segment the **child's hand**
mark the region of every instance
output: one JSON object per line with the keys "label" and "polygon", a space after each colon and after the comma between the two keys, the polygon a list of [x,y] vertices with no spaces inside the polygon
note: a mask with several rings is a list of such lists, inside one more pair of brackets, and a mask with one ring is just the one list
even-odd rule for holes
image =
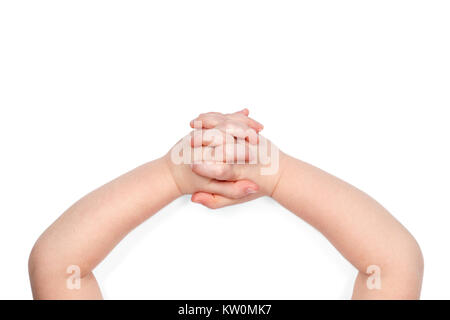
{"label": "child's hand", "polygon": [[[200,136],[193,139],[192,145],[196,147],[203,146],[203,154],[219,154],[223,158],[214,158],[207,161],[197,161],[192,166],[192,171],[201,176],[215,180],[228,181],[250,180],[257,183],[260,187],[257,193],[234,199],[229,199],[204,191],[200,191],[193,194],[192,201],[202,204],[210,208],[218,208],[229,205],[248,201],[264,195],[272,195],[280,175],[280,160],[283,155],[276,146],[261,136],[257,136],[256,144],[249,128],[259,131],[262,129],[262,125],[252,119],[248,118],[248,110],[244,110],[233,114],[210,113],[203,114],[191,122],[192,127],[195,123],[200,124],[204,130]],[[242,140],[230,139],[231,135]],[[214,134],[209,134],[211,130],[215,130]],[[218,130],[222,135],[216,133]],[[243,142],[242,138],[248,140]]]}
{"label": "child's hand", "polygon": [[[241,199],[250,200],[259,190],[259,186],[254,182],[248,179],[235,179],[230,176],[226,179],[220,173],[216,174],[217,178],[199,175],[193,172],[191,168],[196,168],[196,163],[211,160],[208,156],[208,151],[214,151],[218,154],[218,150],[227,146],[226,141],[226,136],[223,131],[215,130],[220,133],[211,140],[207,140],[212,136],[208,135],[212,130],[203,130],[207,133],[199,136],[199,140],[195,138],[196,134],[202,131],[195,131],[181,140],[165,157],[168,166],[176,184],[178,187],[180,194],[192,194],[199,192],[203,192],[210,197],[220,199],[225,205],[236,203]],[[228,134],[228,138],[233,140],[237,137],[247,138],[251,143],[256,144],[258,140],[256,132],[262,129],[262,125],[252,119],[248,118],[248,110],[245,109],[239,112],[227,115],[216,113],[203,114],[199,118],[202,122],[202,126],[209,127],[215,125],[223,130],[227,130]],[[237,154],[231,159],[234,161],[250,161],[245,155],[242,157]],[[226,156],[230,153],[224,149],[222,153]],[[201,197],[201,193],[195,197]],[[194,126],[194,119],[191,124]],[[196,139],[199,143],[195,144]],[[249,144],[247,141],[247,149]]]}

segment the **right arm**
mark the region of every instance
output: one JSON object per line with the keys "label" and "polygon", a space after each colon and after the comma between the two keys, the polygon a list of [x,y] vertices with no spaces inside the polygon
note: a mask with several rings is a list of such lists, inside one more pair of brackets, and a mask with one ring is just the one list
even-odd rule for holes
{"label": "right arm", "polygon": [[[384,208],[368,195],[347,183],[311,165],[279,152],[279,168],[273,175],[261,175],[262,164],[225,164],[221,163],[209,164],[202,163],[193,166],[193,171],[202,176],[224,180],[250,179],[259,185],[259,192],[240,199],[228,199],[203,192],[196,192],[191,199],[210,208],[217,208],[250,200],[262,196],[271,196],[282,205],[320,231],[359,272],[354,286],[353,299],[419,299],[423,274],[423,259],[421,251],[414,237]],[[228,121],[229,116],[199,115],[197,120],[209,122],[208,129],[220,125],[220,121]],[[381,289],[374,289],[367,284],[379,274],[381,282]],[[276,147],[269,142],[269,151]],[[380,273],[374,275],[373,270]]]}
{"label": "right arm", "polygon": [[[419,299],[423,273],[423,259],[420,248],[412,235],[384,208],[368,195],[347,183],[311,165],[291,157],[286,156],[282,175],[272,195],[275,200],[320,231],[359,272],[354,286],[353,299]],[[381,289],[370,288],[367,284],[369,277],[377,276],[370,274],[375,270],[379,271]]]}

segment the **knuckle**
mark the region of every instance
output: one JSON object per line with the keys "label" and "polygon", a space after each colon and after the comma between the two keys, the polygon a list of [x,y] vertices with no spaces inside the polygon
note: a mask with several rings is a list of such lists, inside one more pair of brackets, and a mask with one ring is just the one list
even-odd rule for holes
{"label": "knuckle", "polygon": [[225,120],[224,123],[224,128],[227,130],[232,130],[236,128],[234,127],[236,127],[234,122],[231,120]]}
{"label": "knuckle", "polygon": [[215,175],[218,177],[223,178],[225,176],[226,172],[225,168],[222,166],[217,166],[215,169]]}

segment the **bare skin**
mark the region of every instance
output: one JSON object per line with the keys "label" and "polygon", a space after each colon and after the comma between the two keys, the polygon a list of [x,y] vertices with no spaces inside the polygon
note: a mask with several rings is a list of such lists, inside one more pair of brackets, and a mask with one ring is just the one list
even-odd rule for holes
{"label": "bare skin", "polygon": [[[353,299],[419,299],[423,275],[423,259],[421,251],[413,236],[383,207],[368,195],[343,181],[311,165],[279,152],[280,165],[277,173],[269,176],[261,175],[258,170],[262,165],[234,165],[219,163],[206,163],[195,165],[192,170],[200,175],[221,180],[225,177],[229,180],[249,179],[259,184],[260,190],[250,197],[269,196],[320,231],[359,272],[354,285]],[[231,199],[198,191],[191,197],[193,201],[214,209],[244,201],[247,198]],[[381,288],[374,288],[368,284],[373,276],[374,265],[379,270]],[[200,115],[196,120],[201,121],[204,116]],[[215,115],[208,115],[209,119]]]}
{"label": "bare skin", "polygon": [[[260,188],[254,182],[247,180],[229,182],[212,180],[193,173],[189,164],[173,165],[170,152],[163,157],[145,164],[117,178],[85,196],[68,209],[44,232],[36,242],[29,257],[29,274],[34,299],[101,299],[102,295],[92,271],[128,233],[167,204],[184,194],[190,194],[200,191],[220,194],[228,199],[237,199],[254,193]],[[69,276],[66,269],[70,266],[76,266],[80,268],[81,285],[79,290],[71,290],[67,288],[66,282]],[[245,119],[245,128],[253,126],[257,131],[260,125],[239,112],[229,116],[235,119]]]}
{"label": "bare skin", "polygon": [[[380,205],[364,193],[342,181],[310,165],[279,152],[279,170],[270,175],[261,175],[261,169],[271,164],[249,163],[248,157],[236,155],[234,160],[241,160],[245,164],[232,164],[204,161],[193,164],[173,164],[170,151],[166,156],[141,166],[95,190],[80,200],[71,207],[43,233],[36,243],[30,255],[29,264],[30,278],[34,299],[102,299],[101,293],[92,271],[125,235],[170,202],[184,194],[192,194],[192,201],[202,204],[210,208],[218,208],[251,200],[263,196],[270,196],[323,233],[330,241],[360,272],[354,284],[353,299],[419,299],[423,270],[423,260],[420,249],[411,234]],[[241,137],[242,132],[249,129],[259,132],[264,127],[249,117],[247,109],[233,114],[208,113],[199,116],[196,120],[201,122],[204,129],[229,130],[234,137]],[[72,264],[80,267],[81,285],[79,290],[68,290],[66,283],[68,276],[66,268]],[[368,289],[367,281],[371,276],[367,268],[374,265],[380,267],[382,285],[380,289]],[[206,148],[224,148],[220,139],[213,143],[202,135],[200,145]],[[254,142],[246,141],[246,147]],[[269,148],[277,148],[269,142]],[[201,146],[193,144],[197,149]]]}

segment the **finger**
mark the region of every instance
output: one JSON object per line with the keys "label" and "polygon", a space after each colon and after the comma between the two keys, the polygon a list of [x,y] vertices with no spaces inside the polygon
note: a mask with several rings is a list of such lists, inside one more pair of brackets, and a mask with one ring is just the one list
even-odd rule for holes
{"label": "finger", "polygon": [[249,114],[249,110],[246,108],[243,109],[232,114],[241,114],[245,116],[248,116]]}
{"label": "finger", "polygon": [[238,120],[227,120],[221,123],[216,128],[227,133],[237,138],[244,139],[248,141],[252,144],[258,144],[258,135],[255,130],[244,123]]}
{"label": "finger", "polygon": [[243,110],[230,114],[233,118],[237,118],[241,121],[242,121],[257,132],[261,131],[264,127],[262,124],[255,120],[249,117],[248,118],[249,112],[249,110],[245,108]]}
{"label": "finger", "polygon": [[200,114],[198,117],[190,122],[190,126],[193,128],[203,128],[208,129],[216,127],[217,125],[226,121],[227,117],[246,125],[257,132],[261,131],[264,127],[262,124],[253,119],[248,117],[249,111],[248,109],[243,109],[243,110],[233,113],[226,115],[216,112],[212,112]]}
{"label": "finger", "polygon": [[204,192],[197,192],[192,195],[191,200],[192,202],[201,204],[211,209],[217,209],[226,206],[236,204],[244,200],[238,199],[231,199],[218,195],[216,195]]}
{"label": "finger", "polygon": [[210,117],[212,118],[207,118],[199,119],[197,118],[191,121],[190,124],[191,128],[195,128],[199,129],[201,128],[206,129],[210,129],[216,127],[220,122],[218,119],[214,118]]}
{"label": "finger", "polygon": [[203,129],[201,130],[195,130],[190,133],[191,138],[191,147],[209,146],[213,146],[213,147],[228,143],[233,143],[235,140],[233,136],[218,129]]}
{"label": "finger", "polygon": [[238,114],[234,114],[230,115],[232,118],[245,124],[249,127],[253,129],[257,132],[261,131],[264,127],[262,124],[252,118],[249,117],[244,115],[241,113],[236,113]]}
{"label": "finger", "polygon": [[221,113],[215,112],[208,112],[210,113],[205,113],[201,114],[196,118],[190,122],[190,126],[193,128],[207,128],[205,129],[213,128],[216,126],[225,119],[225,115]]}
{"label": "finger", "polygon": [[245,125],[236,121],[228,121],[221,124],[215,128],[209,129],[197,129],[191,132],[191,147],[208,146],[216,146],[227,143],[228,144],[235,143],[235,138],[244,140],[256,146],[259,142],[259,137],[255,130],[249,128]]}
{"label": "finger", "polygon": [[253,163],[257,160],[258,152],[257,146],[252,145],[245,141],[237,141],[236,143],[220,145],[214,147],[213,157],[209,159],[214,159],[214,162],[220,162],[238,164]]}
{"label": "finger", "polygon": [[264,126],[260,123],[252,118],[248,117],[246,119],[248,125],[252,128],[257,132],[263,130]]}
{"label": "finger", "polygon": [[201,176],[206,177],[211,179],[222,180],[234,181],[238,180],[236,171],[238,166],[229,165],[231,164],[213,162],[207,161],[197,163],[193,163],[191,166],[193,172]]}
{"label": "finger", "polygon": [[216,209],[231,205],[242,203],[247,201],[252,200],[258,197],[256,194],[251,195],[238,199],[232,199],[224,197],[220,195],[207,193],[208,192],[197,192],[192,195],[191,200],[193,202],[201,204],[211,209]]}
{"label": "finger", "polygon": [[257,146],[251,145],[247,142],[238,142],[236,143],[228,144],[224,144],[216,146],[206,145],[208,146],[191,147],[192,152],[193,156],[193,162],[196,163],[207,162],[223,164],[256,164],[258,157],[258,151]]}
{"label": "finger", "polygon": [[238,199],[257,192],[259,190],[258,186],[253,182],[249,180],[229,181],[222,181],[212,180],[200,191],[207,192],[213,194],[218,194],[231,199]]}

